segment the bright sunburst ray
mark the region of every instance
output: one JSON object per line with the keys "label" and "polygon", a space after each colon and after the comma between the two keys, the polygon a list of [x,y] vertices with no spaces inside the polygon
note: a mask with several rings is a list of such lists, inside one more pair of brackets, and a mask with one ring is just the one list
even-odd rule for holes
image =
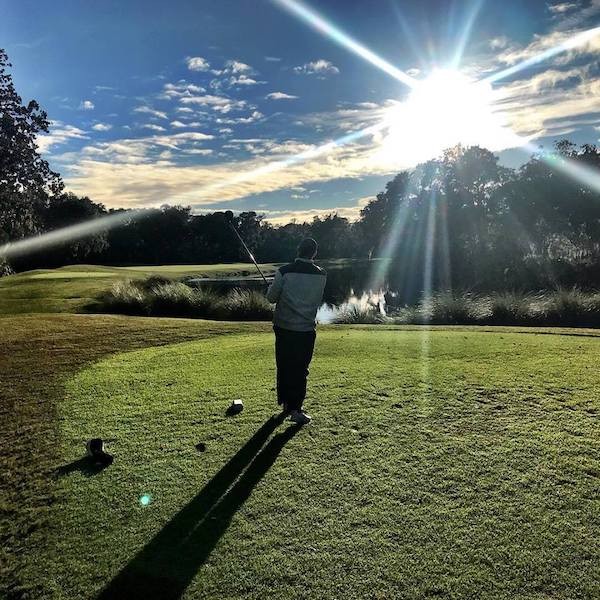
{"label": "bright sunburst ray", "polygon": [[[426,301],[430,301],[433,290],[433,283],[435,264],[435,254],[437,198],[436,191],[433,189],[428,200],[427,215],[427,222],[425,230],[425,247],[423,271],[423,297]],[[421,329],[421,378],[423,389],[420,407],[422,411],[429,408],[429,399],[432,385],[430,364],[431,362],[431,331],[428,324]]]}
{"label": "bright sunburst ray", "polygon": [[563,52],[585,45],[600,34],[600,27],[596,27],[579,33],[572,36],[563,42],[539,54],[525,60],[517,64],[491,75],[484,79],[484,81],[491,83],[504,79],[521,71],[535,65],[545,61]]}
{"label": "bright sunburst ray", "polygon": [[73,239],[84,238],[140,219],[148,215],[148,211],[140,210],[129,210],[93,219],[77,224],[58,229],[50,232],[9,243],[0,246],[0,256],[10,259],[36,252],[46,248],[62,244]]}
{"label": "bright sunburst ray", "polygon": [[416,80],[407,74],[379,56],[328,21],[313,9],[302,3],[296,0],[272,0],[305,22],[318,31],[329,37],[334,41],[393,77],[410,87],[415,86]]}
{"label": "bright sunburst ray", "polygon": [[468,9],[468,12],[454,54],[452,61],[450,63],[452,69],[458,69],[461,63],[466,47],[471,35],[472,30],[483,4],[484,0],[473,0]]}
{"label": "bright sunburst ray", "polygon": [[414,30],[407,22],[398,5],[398,1],[391,0],[391,7],[396,17],[398,24],[401,28],[403,37],[408,43],[414,55],[418,60],[419,67],[420,66],[426,63],[425,58],[423,55],[423,48],[415,34]]}

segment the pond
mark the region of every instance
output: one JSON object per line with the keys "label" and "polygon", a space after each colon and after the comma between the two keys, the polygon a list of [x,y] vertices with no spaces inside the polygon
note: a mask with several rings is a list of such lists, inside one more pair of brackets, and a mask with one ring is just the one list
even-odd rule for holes
{"label": "pond", "polygon": [[[389,260],[379,259],[370,261],[326,261],[322,263],[327,272],[327,282],[324,295],[324,302],[317,314],[318,321],[322,323],[331,322],[337,314],[353,306],[362,309],[371,308],[385,315],[390,310],[398,306],[417,303],[422,294],[422,282],[397,271]],[[186,283],[194,287],[207,287],[223,293],[233,288],[265,290],[265,283],[259,275],[242,277],[204,278],[187,279]],[[273,277],[267,277],[270,283]]]}

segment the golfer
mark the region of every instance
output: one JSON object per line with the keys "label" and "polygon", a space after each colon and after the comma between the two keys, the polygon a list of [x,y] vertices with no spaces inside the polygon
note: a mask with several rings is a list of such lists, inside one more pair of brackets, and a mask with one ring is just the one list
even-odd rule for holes
{"label": "golfer", "polygon": [[327,273],[313,262],[317,252],[317,244],[314,239],[306,238],[298,245],[297,257],[293,263],[283,266],[276,272],[274,280],[267,292],[267,297],[270,302],[276,304],[273,321],[274,325],[277,374],[277,391],[278,401],[285,414],[289,413],[291,421],[300,424],[308,424],[312,418],[303,411],[303,404],[306,394],[308,368],[312,358],[316,336],[316,313],[322,302]]}

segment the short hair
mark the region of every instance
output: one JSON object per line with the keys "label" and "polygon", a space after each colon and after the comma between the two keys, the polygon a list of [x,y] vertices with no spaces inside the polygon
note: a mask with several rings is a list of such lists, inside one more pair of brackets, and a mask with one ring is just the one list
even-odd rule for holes
{"label": "short hair", "polygon": [[311,238],[306,238],[302,240],[297,249],[298,257],[308,259],[314,258],[317,252],[318,246],[317,242]]}

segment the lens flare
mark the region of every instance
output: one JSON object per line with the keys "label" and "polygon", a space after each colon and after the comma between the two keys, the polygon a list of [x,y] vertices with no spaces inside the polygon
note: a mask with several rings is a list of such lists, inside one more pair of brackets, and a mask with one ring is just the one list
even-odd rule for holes
{"label": "lens flare", "polygon": [[454,69],[457,69],[460,65],[465,49],[470,37],[473,27],[482,7],[483,0],[474,0],[468,10],[463,29],[457,44],[451,64]]}
{"label": "lens flare", "polygon": [[25,255],[67,242],[74,239],[84,238],[120,226],[148,215],[150,211],[140,210],[131,210],[96,218],[79,224],[58,229],[53,231],[0,246],[0,257],[10,259]]}
{"label": "lens flare", "polygon": [[152,501],[152,496],[149,494],[142,494],[139,499],[139,503],[142,507],[146,507],[150,505]]}
{"label": "lens flare", "polygon": [[555,152],[542,152],[528,140],[521,138],[521,142],[520,147],[537,156],[548,166],[552,169],[559,172],[586,187],[596,192],[600,192],[600,170],[594,168],[590,166],[582,164],[574,160]]}
{"label": "lens flare", "polygon": [[416,80],[384,59],[380,57],[345,33],[328,21],[315,11],[304,4],[295,0],[272,0],[305,22],[318,31],[329,37],[341,46],[349,50],[394,78],[412,88],[416,84]]}
{"label": "lens flare", "polygon": [[562,43],[508,68],[491,75],[484,79],[483,81],[490,83],[498,81],[553,57],[558,54],[580,46],[584,45],[600,34],[600,27],[596,27],[579,33],[569,38]]}

